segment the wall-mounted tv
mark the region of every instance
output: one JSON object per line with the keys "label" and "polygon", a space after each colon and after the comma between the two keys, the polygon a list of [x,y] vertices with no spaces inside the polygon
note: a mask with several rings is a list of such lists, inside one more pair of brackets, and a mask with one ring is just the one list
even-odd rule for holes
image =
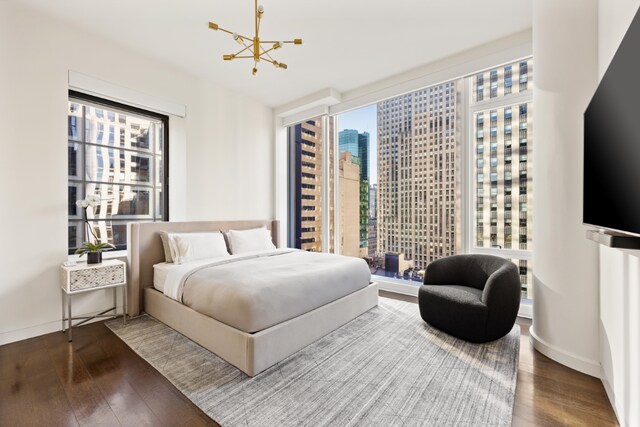
{"label": "wall-mounted tv", "polygon": [[584,185],[583,222],[592,226],[636,235],[640,235],[640,11],[634,18],[614,57],[600,83],[584,115]]}

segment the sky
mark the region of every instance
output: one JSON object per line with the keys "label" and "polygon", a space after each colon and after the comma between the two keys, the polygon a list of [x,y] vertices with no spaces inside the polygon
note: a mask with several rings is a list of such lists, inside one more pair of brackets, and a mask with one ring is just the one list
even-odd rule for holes
{"label": "sky", "polygon": [[369,161],[370,172],[370,184],[377,183],[377,104],[364,107],[338,115],[338,130],[353,129],[357,130],[359,133],[366,132],[370,133]]}

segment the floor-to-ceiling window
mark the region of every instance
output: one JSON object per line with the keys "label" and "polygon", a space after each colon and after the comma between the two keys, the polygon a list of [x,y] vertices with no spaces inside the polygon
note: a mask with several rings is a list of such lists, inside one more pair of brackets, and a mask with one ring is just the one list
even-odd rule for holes
{"label": "floor-to-ceiling window", "polygon": [[[533,197],[532,178],[532,128],[533,112],[532,89],[532,60],[528,59],[483,71],[469,78],[471,88],[470,117],[470,144],[472,156],[471,176],[472,206],[472,235],[470,251],[488,253],[510,258],[519,267],[524,299],[531,299],[532,265],[531,266]],[[490,83],[489,89],[482,83],[488,79]]]}
{"label": "floor-to-ceiling window", "polygon": [[[324,141],[331,141],[325,152],[333,163],[328,169],[336,172],[313,185],[328,185],[336,194],[324,204],[324,211],[331,209],[331,228],[328,232],[339,245],[317,245],[314,250],[327,250],[366,259],[378,279],[417,285],[422,282],[427,264],[438,258],[464,252],[496,254],[513,260],[520,270],[524,298],[530,298],[533,200],[531,168],[532,154],[532,60],[528,59],[490,68],[468,76],[434,85],[328,118],[331,128]],[[289,142],[304,138],[302,131],[305,127],[323,124],[322,117],[289,127]],[[290,192],[290,206],[306,204],[302,192]],[[304,156],[289,156],[302,164]],[[290,235],[302,235],[296,227]]]}
{"label": "floor-to-ceiling window", "polygon": [[334,154],[333,141],[333,121],[326,117],[319,117],[306,120],[288,127],[288,161],[289,221],[288,246],[315,252],[329,251],[333,252],[334,248],[333,158]]}

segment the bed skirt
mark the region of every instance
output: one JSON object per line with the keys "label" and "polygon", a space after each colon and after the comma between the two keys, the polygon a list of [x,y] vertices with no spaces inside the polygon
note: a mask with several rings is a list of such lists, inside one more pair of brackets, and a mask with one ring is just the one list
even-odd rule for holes
{"label": "bed skirt", "polygon": [[214,353],[250,376],[254,376],[286,358],[374,307],[378,304],[378,284],[372,282],[369,286],[302,315],[255,333],[246,333],[193,310],[189,307],[167,297],[153,288],[144,288],[144,309],[150,315]]}

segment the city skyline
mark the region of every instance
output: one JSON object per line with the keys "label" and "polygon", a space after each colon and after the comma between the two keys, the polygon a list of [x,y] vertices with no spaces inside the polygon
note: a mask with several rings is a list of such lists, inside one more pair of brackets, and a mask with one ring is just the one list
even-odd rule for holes
{"label": "city skyline", "polygon": [[[435,85],[329,118],[330,126],[337,124],[337,132],[331,131],[330,144],[338,150],[337,160],[344,163],[343,152],[351,153],[350,161],[359,167],[360,191],[350,190],[348,198],[341,187],[344,177],[339,177],[338,194],[331,196],[330,208],[336,196],[340,198],[341,243],[353,231],[343,228],[358,217],[360,233],[360,257],[367,258],[375,273],[420,280],[428,263],[441,257],[460,253],[462,246],[462,139],[469,133],[472,137],[467,146],[473,163],[469,187],[473,222],[471,230],[471,245],[475,247],[518,250],[530,252],[532,248],[532,179],[531,175],[532,109],[531,92],[532,60],[524,60],[479,72],[473,75]],[[523,252],[523,259],[512,259],[520,268],[524,297],[532,297],[528,291],[532,278],[531,262]],[[368,138],[368,143],[363,152],[362,138]],[[365,152],[368,161],[363,164],[361,158]],[[339,164],[339,172],[343,171],[345,165]],[[330,154],[331,165],[335,154]],[[470,96],[461,96],[467,90]]]}
{"label": "city skyline", "polygon": [[[368,132],[360,132],[354,129],[345,129],[338,132],[338,144],[340,155],[347,153],[351,154],[351,158],[353,163],[358,165],[359,171],[359,246],[363,249],[362,256],[368,256],[369,238],[368,240],[369,228],[369,183],[370,143],[370,136]],[[342,156],[339,160],[342,161]]]}
{"label": "city skyline", "polygon": [[369,136],[369,184],[377,184],[377,175],[378,171],[376,158],[377,146],[377,104],[370,105],[343,113],[337,116],[338,128],[339,131],[350,129],[356,130],[360,133],[368,132]]}
{"label": "city skyline", "polygon": [[[415,273],[424,271],[430,262],[441,257],[457,254],[461,246],[460,178],[459,167],[460,135],[459,120],[462,80],[457,80],[436,85],[404,95],[378,102],[378,179],[377,236],[378,252],[385,255],[399,254],[393,263],[399,271],[390,271],[385,260],[385,272],[403,275],[405,269],[413,267]],[[402,268],[402,258],[407,261]]]}

